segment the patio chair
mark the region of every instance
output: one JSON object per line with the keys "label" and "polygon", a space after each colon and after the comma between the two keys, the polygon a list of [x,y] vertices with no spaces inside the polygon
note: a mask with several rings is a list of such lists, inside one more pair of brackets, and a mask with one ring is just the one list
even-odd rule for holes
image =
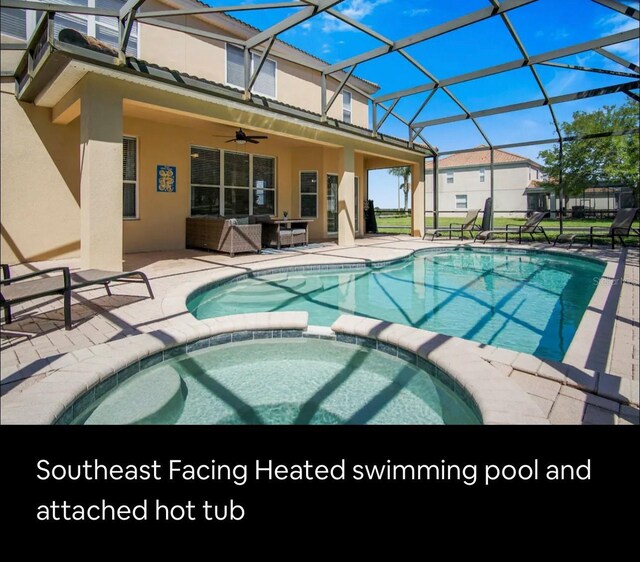
{"label": "patio chair", "polygon": [[590,247],[593,247],[593,241],[594,237],[611,237],[611,249],[615,248],[615,237],[617,236],[623,246],[626,246],[623,236],[630,236],[631,230],[640,237],[640,230],[632,228],[633,222],[639,209],[637,208],[629,208],[627,209],[619,209],[610,227],[605,227],[591,226],[586,232],[575,232],[575,231],[559,234],[554,241],[553,246],[560,242],[569,242],[569,247],[571,247],[576,237],[589,237]]}
{"label": "patio chair", "polygon": [[450,223],[448,228],[426,229],[423,239],[430,234],[432,235],[431,242],[437,236],[444,232],[448,232],[450,240],[453,232],[458,233],[461,240],[464,239],[464,233],[469,232],[471,233],[475,230],[479,230],[479,228],[476,224],[476,221],[481,209],[470,209],[467,213],[462,224]]}
{"label": "patio chair", "polygon": [[[112,293],[108,284],[114,281],[144,283],[152,300],[154,295],[146,275],[142,271],[116,272],[92,269],[71,273],[68,267],[57,267],[38,271],[11,278],[9,265],[1,264],[3,278],[0,282],[0,306],[4,311],[5,320],[7,324],[12,322],[11,307],[16,304],[42,297],[56,295],[64,296],[64,308],[65,330],[71,330],[71,292],[92,285],[103,285],[110,297]],[[42,277],[44,275],[57,272],[62,274],[60,275]]]}
{"label": "patio chair", "polygon": [[509,242],[509,234],[517,234],[519,244],[522,244],[522,234],[529,234],[534,242],[533,234],[539,232],[544,235],[546,242],[550,244],[550,241],[543,227],[539,223],[547,216],[548,211],[534,212],[527,220],[524,225],[508,224],[504,229],[486,230],[482,231],[476,235],[474,242],[479,239],[483,240],[483,244],[497,234],[505,234],[505,242]]}

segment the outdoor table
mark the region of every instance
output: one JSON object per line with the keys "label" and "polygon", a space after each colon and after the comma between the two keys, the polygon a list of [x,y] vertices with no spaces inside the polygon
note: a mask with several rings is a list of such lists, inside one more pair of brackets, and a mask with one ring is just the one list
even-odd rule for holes
{"label": "outdoor table", "polygon": [[263,222],[263,228],[268,225],[273,231],[274,236],[269,238],[274,239],[278,250],[285,245],[291,246],[300,243],[308,246],[308,226],[315,219],[296,219],[288,218],[286,219],[273,219]]}

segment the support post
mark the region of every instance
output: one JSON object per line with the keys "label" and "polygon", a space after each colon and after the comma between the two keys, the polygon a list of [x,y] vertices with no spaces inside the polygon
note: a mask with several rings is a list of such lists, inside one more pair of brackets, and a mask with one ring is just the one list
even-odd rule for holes
{"label": "support post", "polygon": [[490,229],[493,229],[494,221],[494,211],[496,202],[494,196],[494,159],[495,155],[493,145],[490,150],[490,196],[492,203],[490,209]]}
{"label": "support post", "polygon": [[96,76],[87,76],[81,102],[80,127],[80,152],[81,240],[81,265],[83,269],[100,269],[116,271],[122,271],[123,259],[123,196],[122,177],[123,155],[122,143],[123,139],[123,124],[122,97],[114,91],[112,84],[105,84],[103,78]]}
{"label": "support post", "polygon": [[411,164],[411,192],[412,196],[411,217],[412,224],[411,229],[412,236],[422,238],[425,232],[424,218],[425,216],[425,172],[424,159],[422,158],[420,162]]}
{"label": "support post", "polygon": [[439,180],[439,157],[436,153],[433,157],[433,228],[436,229],[438,228],[438,220],[439,204],[438,200]]}
{"label": "support post", "polygon": [[251,99],[250,85],[251,81],[251,52],[249,48],[245,47],[244,50],[244,99],[247,100]]}
{"label": "support post", "polygon": [[355,246],[355,240],[355,157],[354,148],[347,146],[340,150],[339,165],[340,169],[340,173],[338,189],[338,246]]}
{"label": "support post", "polygon": [[558,179],[559,183],[559,200],[558,205],[559,211],[560,233],[561,235],[563,232],[563,224],[564,204],[563,181],[563,142],[560,138],[559,157],[559,175]]}

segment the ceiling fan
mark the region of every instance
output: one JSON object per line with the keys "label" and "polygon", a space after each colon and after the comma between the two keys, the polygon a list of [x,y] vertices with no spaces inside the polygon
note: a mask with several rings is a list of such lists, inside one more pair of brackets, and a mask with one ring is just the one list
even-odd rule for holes
{"label": "ceiling fan", "polygon": [[[267,139],[269,136],[261,135],[247,135],[240,127],[235,133],[235,137],[226,141],[226,143],[234,142],[241,145],[246,143],[259,144],[259,141],[255,139]],[[218,136],[223,136],[221,135],[215,135]]]}

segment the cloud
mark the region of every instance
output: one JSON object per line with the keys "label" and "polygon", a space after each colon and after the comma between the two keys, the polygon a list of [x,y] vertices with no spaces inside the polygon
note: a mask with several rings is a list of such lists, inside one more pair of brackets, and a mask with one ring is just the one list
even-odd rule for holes
{"label": "cloud", "polygon": [[596,26],[602,29],[604,35],[610,35],[626,31],[637,28],[638,24],[634,19],[620,13],[616,13],[600,19],[596,22]]}
{"label": "cloud", "polygon": [[[616,13],[602,18],[596,21],[596,26],[600,31],[601,36],[606,36],[631,30],[637,29],[638,23],[633,19],[623,14]],[[638,54],[638,42],[634,40],[608,46],[606,49],[632,62],[637,63],[639,59]],[[640,2],[626,2],[624,3],[638,9]],[[618,65],[609,61],[607,67],[619,69]]]}
{"label": "cloud", "polygon": [[431,12],[431,9],[427,8],[419,8],[417,9],[411,9],[403,11],[403,14],[409,16],[409,17],[413,17],[427,14]]}
{"label": "cloud", "polygon": [[351,18],[359,21],[373,12],[378,6],[390,3],[393,0],[351,0],[346,3],[344,8],[340,11],[345,15]]}
{"label": "cloud", "polygon": [[[349,0],[337,10],[349,18],[359,21],[372,14],[377,7],[391,2],[394,0]],[[322,31],[326,33],[346,31],[357,31],[355,28],[328,14],[321,14],[322,27]]]}

